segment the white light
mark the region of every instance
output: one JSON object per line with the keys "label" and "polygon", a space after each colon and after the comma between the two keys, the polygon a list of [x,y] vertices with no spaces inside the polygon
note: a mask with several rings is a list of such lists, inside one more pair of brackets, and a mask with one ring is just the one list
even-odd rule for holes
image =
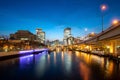
{"label": "white light", "polygon": [[85,27],[85,31],[88,31],[87,27],[86,29]]}

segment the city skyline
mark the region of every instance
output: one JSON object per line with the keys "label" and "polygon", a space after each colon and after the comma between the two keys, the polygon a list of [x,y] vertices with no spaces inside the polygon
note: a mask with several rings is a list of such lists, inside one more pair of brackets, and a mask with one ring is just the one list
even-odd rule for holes
{"label": "city skyline", "polygon": [[[64,36],[63,37],[63,32],[66,27],[70,27],[72,30],[72,35],[76,37],[79,36],[83,36],[87,33],[94,32],[98,33],[101,32],[101,13],[100,7],[102,4],[106,4],[108,6],[106,12],[105,10],[104,25],[104,29],[108,28],[111,24],[111,21],[114,19],[119,19],[120,13],[119,9],[118,8],[120,7],[119,5],[120,1],[116,0],[94,0],[90,1],[84,0],[50,0],[52,1],[46,0],[24,0],[10,0],[12,1],[6,0],[1,0],[0,3],[0,26],[1,27],[0,34],[3,34],[8,35],[17,31],[18,30],[28,30],[33,33],[35,34],[36,32],[35,33],[36,28],[42,28],[46,33],[46,38],[52,40],[53,40],[57,39],[62,40]],[[86,32],[83,30],[87,28],[88,31]]]}
{"label": "city skyline", "polygon": [[120,0],[0,0],[0,80],[120,80],[120,8]]}

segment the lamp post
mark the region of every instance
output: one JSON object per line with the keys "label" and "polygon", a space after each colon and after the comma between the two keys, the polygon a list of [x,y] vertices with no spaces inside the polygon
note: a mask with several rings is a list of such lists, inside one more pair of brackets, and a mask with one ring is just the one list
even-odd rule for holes
{"label": "lamp post", "polygon": [[[104,28],[104,15],[102,12],[102,32],[103,32]],[[101,11],[103,12],[104,11],[108,8],[107,7],[106,5],[102,5],[101,7]]]}

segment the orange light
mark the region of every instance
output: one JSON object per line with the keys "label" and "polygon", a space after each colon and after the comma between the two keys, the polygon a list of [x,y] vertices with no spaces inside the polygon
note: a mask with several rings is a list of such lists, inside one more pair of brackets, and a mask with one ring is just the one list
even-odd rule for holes
{"label": "orange light", "polygon": [[84,47],[87,49],[90,47],[88,46]]}
{"label": "orange light", "polygon": [[109,46],[105,46],[109,49],[111,47]]}
{"label": "orange light", "polygon": [[90,33],[93,35],[94,35],[94,32]]}
{"label": "orange light", "polygon": [[112,23],[114,24],[118,24],[119,21],[116,19],[115,21],[114,19]]}
{"label": "orange light", "polygon": [[106,5],[102,5],[101,8],[101,10],[106,10],[107,9]]}

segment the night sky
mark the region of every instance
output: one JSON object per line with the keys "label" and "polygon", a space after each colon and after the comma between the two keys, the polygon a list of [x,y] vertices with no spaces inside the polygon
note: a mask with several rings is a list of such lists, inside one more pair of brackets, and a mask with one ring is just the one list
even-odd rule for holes
{"label": "night sky", "polygon": [[[0,0],[0,35],[4,35],[2,34],[9,35],[10,33],[14,33],[18,30],[28,30],[35,34],[35,29],[38,28],[42,28],[46,33],[46,38],[51,40],[58,39],[62,40],[64,28],[69,27],[73,28],[72,29],[72,35],[76,37],[79,36],[83,36],[88,33],[92,32],[96,32],[97,33],[101,32],[101,14],[104,14],[104,29],[108,28],[111,24],[111,21],[114,19],[120,19],[120,0]],[[101,13],[100,7],[102,4],[106,4],[108,6],[106,11],[102,12]],[[86,27],[88,30],[86,33],[84,30]]]}

